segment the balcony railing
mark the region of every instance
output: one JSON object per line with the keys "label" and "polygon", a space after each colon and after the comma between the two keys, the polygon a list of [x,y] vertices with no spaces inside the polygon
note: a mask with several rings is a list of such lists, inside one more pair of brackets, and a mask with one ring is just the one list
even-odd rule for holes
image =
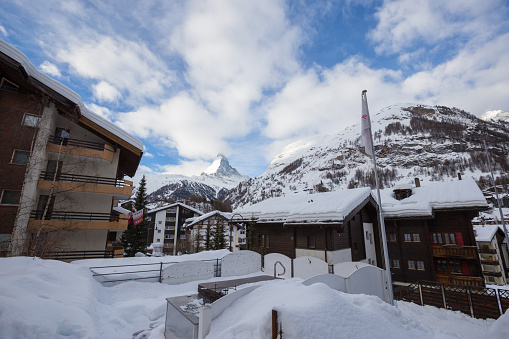
{"label": "balcony railing", "polygon": [[466,276],[444,275],[437,275],[436,278],[437,282],[453,284],[460,285],[467,285],[484,287],[485,286],[485,282],[483,278],[477,277]]}
{"label": "balcony railing", "polygon": [[469,246],[447,245],[431,245],[432,253],[433,257],[453,257],[460,258],[475,259],[478,257],[477,250],[477,246]]}
{"label": "balcony railing", "polygon": [[[56,177],[56,181],[74,182],[81,183],[103,185],[107,185],[117,187],[131,186],[129,181],[127,182],[122,179],[111,178],[71,174],[57,173]],[[43,171],[40,176],[40,180],[53,181],[55,176],[55,172],[49,172]]]}
{"label": "balcony railing", "polygon": [[495,254],[497,253],[496,249],[480,249],[482,248],[478,249],[478,252],[482,254]]}
{"label": "balcony railing", "polygon": [[[52,211],[46,213],[45,220],[67,220],[90,221],[98,221],[115,222],[119,221],[119,215],[108,213],[98,213],[80,212],[58,211]],[[31,219],[37,220],[41,220],[43,216],[43,210],[36,210],[31,212]]]}
{"label": "balcony railing", "polygon": [[103,143],[94,142],[82,140],[68,138],[64,138],[52,136],[50,136],[49,141],[49,143],[58,145],[62,144],[64,146],[68,146],[81,148],[85,148],[102,151],[105,149],[105,144]]}
{"label": "balcony railing", "polygon": [[500,263],[499,261],[495,259],[481,258],[481,264],[486,265],[496,265],[494,266],[500,265]]}
{"label": "balcony railing", "polygon": [[487,271],[483,271],[483,273],[485,276],[496,277],[502,277],[502,272]]}

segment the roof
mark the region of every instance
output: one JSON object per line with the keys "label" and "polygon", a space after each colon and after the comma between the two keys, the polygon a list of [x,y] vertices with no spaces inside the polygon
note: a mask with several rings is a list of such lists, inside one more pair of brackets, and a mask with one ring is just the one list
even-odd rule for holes
{"label": "roof", "polygon": [[0,52],[1,52],[19,63],[24,69],[28,75],[76,104],[79,108],[83,117],[93,123],[120,138],[129,144],[131,147],[127,147],[132,151],[133,147],[141,152],[143,149],[143,143],[139,140],[111,122],[101,117],[86,107],[81,98],[78,94],[61,83],[51,78],[37,69],[24,54],[13,46],[1,39],[0,40]]}
{"label": "roof", "polygon": [[180,202],[175,202],[177,203],[174,203],[162,206],[158,208],[154,209],[148,211],[147,214],[151,213],[155,213],[161,211],[161,210],[165,210],[176,206],[180,206],[188,209],[200,215],[200,217],[204,213],[192,207],[187,205]]}
{"label": "roof", "polygon": [[220,215],[226,219],[228,220],[231,218],[232,214],[233,213],[218,211],[220,210],[215,210],[208,213],[202,215],[198,217],[190,218],[186,220],[191,222],[185,227],[191,227],[200,222],[208,219],[216,215]]}
{"label": "roof", "polygon": [[476,234],[476,238],[475,236],[476,241],[487,242],[491,242],[497,231],[500,229],[498,225],[473,225],[474,230]]}
{"label": "roof", "polygon": [[370,188],[356,188],[358,189],[342,190],[315,194],[297,193],[293,195],[268,199],[256,204],[246,205],[233,211],[234,214],[240,214],[246,221],[253,218],[263,223],[275,222],[292,223],[342,223],[345,218],[368,198],[372,195]]}
{"label": "roof", "polygon": [[113,207],[113,210],[121,214],[123,214],[127,215],[131,212],[129,210],[124,208],[120,206],[117,206]]}
{"label": "roof", "polygon": [[489,207],[484,196],[475,181],[471,178],[466,177],[461,180],[446,182],[435,182],[425,186],[412,188],[412,196],[401,200],[396,200],[393,196],[393,188],[388,188],[381,191],[381,196],[383,212],[385,218],[412,217],[431,217],[434,210],[447,209],[468,209],[481,210]]}

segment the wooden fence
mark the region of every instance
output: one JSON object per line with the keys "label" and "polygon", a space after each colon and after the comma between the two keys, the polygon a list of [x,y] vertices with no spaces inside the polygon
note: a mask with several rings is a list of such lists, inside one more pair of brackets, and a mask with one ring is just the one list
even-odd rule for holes
{"label": "wooden fence", "polygon": [[509,307],[509,290],[472,286],[458,285],[436,282],[420,281],[420,282],[408,285],[393,285],[395,299],[413,302],[420,305],[429,305],[456,311],[460,311],[473,317],[482,319],[491,318],[496,319],[502,315]]}

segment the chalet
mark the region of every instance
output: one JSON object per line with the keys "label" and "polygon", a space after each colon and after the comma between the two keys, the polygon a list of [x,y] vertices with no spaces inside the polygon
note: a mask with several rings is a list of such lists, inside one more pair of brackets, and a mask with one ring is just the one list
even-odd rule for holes
{"label": "chalet", "polygon": [[124,180],[124,176],[134,176],[142,156],[143,144],[120,128],[89,110],[82,101],[80,96],[62,84],[38,71],[22,52],[0,39],[0,116],[2,121],[0,155],[0,241],[2,253],[13,255],[32,254],[49,256],[51,252],[76,251],[106,255],[106,249],[117,237],[117,233],[127,229],[127,215],[113,211],[119,199],[128,199],[132,192],[132,181]]}
{"label": "chalet", "polygon": [[312,194],[298,193],[288,196],[268,199],[256,204],[244,206],[233,211],[235,221],[243,220],[249,223],[248,232],[254,232],[256,240],[250,249],[259,251],[263,254],[272,253],[280,253],[292,258],[303,256],[311,256],[319,258],[331,264],[347,261],[360,261],[375,265],[382,263],[378,228],[376,203],[369,188],[354,189]]}
{"label": "chalet", "polygon": [[468,178],[462,180],[447,182],[437,182],[421,187],[417,178],[416,185],[401,185],[382,191],[382,203],[388,246],[389,257],[394,281],[410,283],[422,280],[471,285],[483,285],[484,281],[471,220],[488,207],[483,194],[473,179]]}
{"label": "chalet", "polygon": [[163,244],[162,249],[163,253],[176,255],[178,252],[183,253],[190,252],[191,249],[187,240],[184,225],[187,219],[203,215],[203,212],[185,204],[178,202],[170,204],[154,209],[148,211],[146,215],[149,222],[149,239],[153,239],[154,248],[162,248],[159,244]]}
{"label": "chalet", "polygon": [[507,244],[507,238],[501,226],[497,225],[474,225],[474,230],[476,238],[480,260],[486,284],[506,285],[509,277],[509,256]]}
{"label": "chalet", "polygon": [[[185,228],[187,229],[188,240],[192,247],[192,252],[197,252],[206,249],[206,236],[209,231],[210,238],[209,242],[213,243],[215,233],[218,226],[221,225],[224,231],[225,243],[226,248],[233,252],[241,249],[241,246],[245,246],[246,242],[245,229],[239,226],[238,223],[231,223],[232,212],[231,213],[216,210],[197,217],[186,220]],[[199,241],[199,248],[197,248],[197,244]]]}

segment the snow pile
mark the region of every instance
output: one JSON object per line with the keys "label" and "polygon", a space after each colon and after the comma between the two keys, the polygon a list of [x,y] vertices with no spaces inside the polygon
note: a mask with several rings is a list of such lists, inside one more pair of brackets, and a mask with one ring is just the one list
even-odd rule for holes
{"label": "snow pile", "polygon": [[462,180],[458,180],[447,182],[437,182],[421,187],[412,188],[412,196],[401,200],[396,200],[393,196],[393,188],[381,190],[381,194],[382,204],[385,217],[429,216],[432,216],[432,209],[462,208],[464,207],[473,208],[487,208],[488,206],[483,194],[476,183],[472,178],[465,178]]}
{"label": "snow pile", "polygon": [[[247,338],[268,338],[271,334],[271,309],[278,310],[278,321],[282,322],[283,337],[287,339],[298,338],[466,338],[464,337],[481,338],[493,321],[474,319],[460,313],[437,309],[432,307],[424,308],[416,305],[408,307],[413,316],[406,315],[401,310],[382,301],[377,297],[362,295],[351,295],[335,291],[322,284],[303,286],[298,280],[277,281],[265,284],[249,294],[237,300],[217,318],[212,323],[208,339]],[[425,314],[427,320],[434,318],[444,329],[436,330],[432,322],[428,325],[419,319]]]}
{"label": "snow pile", "polygon": [[370,196],[371,193],[369,188],[360,188],[356,189],[344,190],[330,192],[313,194],[299,193],[287,196],[268,199],[253,205],[246,205],[233,211],[233,214],[241,214],[245,220],[249,220],[254,217],[260,222],[282,222],[286,223],[311,222],[319,223],[336,222],[340,222],[354,209]]}

